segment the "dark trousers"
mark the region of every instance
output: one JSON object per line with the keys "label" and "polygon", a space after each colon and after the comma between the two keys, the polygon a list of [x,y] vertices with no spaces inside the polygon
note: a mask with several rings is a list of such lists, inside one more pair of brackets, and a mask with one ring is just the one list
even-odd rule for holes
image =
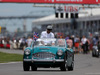
{"label": "dark trousers", "polygon": [[88,51],[88,45],[84,44],[83,45],[82,49],[83,47],[83,53],[87,53]]}

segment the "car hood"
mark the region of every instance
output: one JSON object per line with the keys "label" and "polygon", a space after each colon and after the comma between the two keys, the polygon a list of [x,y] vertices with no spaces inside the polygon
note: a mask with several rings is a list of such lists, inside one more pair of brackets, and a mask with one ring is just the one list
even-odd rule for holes
{"label": "car hood", "polygon": [[38,47],[34,47],[34,53],[43,52],[49,52],[55,54],[56,54],[58,50],[60,50],[64,51],[66,49],[63,47],[59,47],[53,46],[55,47],[47,46],[36,46]]}

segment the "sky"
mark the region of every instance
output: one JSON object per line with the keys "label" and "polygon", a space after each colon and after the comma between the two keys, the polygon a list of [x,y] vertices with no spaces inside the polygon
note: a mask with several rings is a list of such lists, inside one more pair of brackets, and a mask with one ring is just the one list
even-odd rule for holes
{"label": "sky", "polygon": [[[0,3],[0,16],[21,16],[25,15],[23,16],[27,15],[25,16],[31,15],[29,16],[34,15],[50,15],[55,13],[54,10],[55,12],[54,8],[42,7],[33,7],[33,4],[29,4],[19,3]],[[5,27],[6,27],[8,31],[12,32],[16,31],[17,28],[20,28],[23,32],[23,28],[24,20],[20,19],[16,19],[10,20],[6,19],[8,20],[1,20],[0,18],[0,26]],[[36,19],[27,19],[26,21],[27,31],[31,31],[32,29],[32,21]]]}
{"label": "sky", "polygon": [[[39,7],[33,7],[33,4],[27,4],[21,3],[23,4],[19,3],[0,3],[0,16],[16,16],[31,15],[45,15],[54,14],[54,9],[53,8]],[[23,26],[24,20],[12,19],[14,20],[0,20],[0,26],[7,27],[7,30],[11,32],[14,32],[17,28],[21,28],[19,29],[23,30]],[[26,22],[27,27],[27,31],[31,31],[32,29],[32,21],[35,19],[27,19]]]}

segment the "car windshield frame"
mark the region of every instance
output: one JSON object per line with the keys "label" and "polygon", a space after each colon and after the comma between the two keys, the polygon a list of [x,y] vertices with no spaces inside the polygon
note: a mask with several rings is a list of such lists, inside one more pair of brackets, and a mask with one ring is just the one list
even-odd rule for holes
{"label": "car windshield frame", "polygon": [[[34,39],[32,45],[33,47],[42,46],[52,46],[50,47],[55,46],[62,47],[66,47],[66,44],[65,39],[61,39],[51,38],[38,38],[35,42]],[[55,41],[54,44],[49,45],[51,44],[44,45],[46,44],[42,45],[44,44],[40,45],[42,44],[38,45],[40,44],[35,45],[35,44],[40,42],[42,39],[42,41],[44,40],[49,41],[47,40]],[[62,41],[64,45],[58,45],[58,40],[62,40]],[[36,41],[41,40],[39,42]],[[53,42],[52,41],[52,43],[53,43]],[[61,43],[60,42],[60,44],[61,44]],[[42,42],[41,42],[41,43],[42,43]]]}

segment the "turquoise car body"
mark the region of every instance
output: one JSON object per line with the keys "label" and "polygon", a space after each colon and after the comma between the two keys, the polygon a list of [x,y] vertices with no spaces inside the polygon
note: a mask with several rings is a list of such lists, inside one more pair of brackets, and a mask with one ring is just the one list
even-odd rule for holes
{"label": "turquoise car body", "polygon": [[[33,63],[34,64],[38,67],[59,67],[62,65],[60,64],[64,62],[64,59],[66,56],[67,60],[67,66],[71,66],[71,65],[74,60],[74,54],[73,49],[69,48],[68,47],[65,39],[66,46],[65,47],[51,46],[33,46],[33,42],[31,46],[26,48],[24,51],[23,62],[26,62],[30,64],[30,67]],[[34,57],[34,54],[37,54],[38,57],[38,53],[44,53],[44,55],[49,53],[50,54],[54,55],[54,57],[50,57],[50,59],[47,55],[47,58],[42,58]],[[57,53],[59,49],[60,50],[64,53],[62,55],[58,55]],[[25,51],[28,50],[30,51],[30,54],[28,55],[25,54]]]}

